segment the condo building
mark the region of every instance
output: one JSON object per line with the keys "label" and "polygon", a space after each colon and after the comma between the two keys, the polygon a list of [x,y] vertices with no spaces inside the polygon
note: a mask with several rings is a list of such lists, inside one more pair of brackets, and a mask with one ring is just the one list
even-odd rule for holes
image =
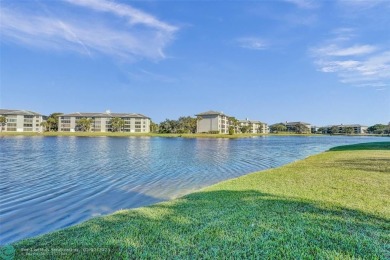
{"label": "condo building", "polygon": [[368,128],[369,127],[358,124],[354,124],[346,125],[340,124],[342,125],[331,125],[323,127],[322,128],[323,133],[328,133],[332,127],[337,127],[338,129],[338,133],[345,133],[347,128],[352,128],[353,130],[353,134],[363,134],[367,133],[367,130]]}
{"label": "condo building", "polygon": [[297,121],[299,122],[287,122],[284,124],[286,127],[288,132],[294,132],[295,130],[296,125],[303,125],[307,128],[308,132],[311,132],[311,125],[312,124],[303,122]]}
{"label": "condo building", "polygon": [[38,113],[32,111],[24,110],[20,110],[0,109],[0,116],[4,116],[6,118],[6,122],[0,125],[1,131],[8,132],[42,132],[43,128],[41,125],[45,118],[44,116]]}
{"label": "condo building", "polygon": [[259,122],[261,121],[250,120],[247,118],[244,120],[240,120],[238,121],[239,129],[244,126],[250,126],[249,131],[246,132],[248,133],[268,133],[268,125],[265,123]]}
{"label": "condo building", "polygon": [[223,134],[227,134],[228,133],[230,124],[229,123],[229,116],[226,115],[222,112],[212,111],[208,111],[206,112],[200,113],[196,115],[198,119],[197,122],[197,133],[201,133],[218,132]]}
{"label": "condo building", "polygon": [[65,132],[70,132],[81,131],[77,124],[77,120],[84,118],[92,119],[90,131],[95,132],[108,132],[112,131],[111,123],[111,119],[116,118],[120,118],[124,120],[124,126],[122,130],[123,132],[140,133],[150,133],[150,118],[146,116],[141,114],[131,113],[112,113],[109,111],[102,113],[82,113],[78,112],[69,114],[64,114],[59,116],[59,122],[58,131]]}

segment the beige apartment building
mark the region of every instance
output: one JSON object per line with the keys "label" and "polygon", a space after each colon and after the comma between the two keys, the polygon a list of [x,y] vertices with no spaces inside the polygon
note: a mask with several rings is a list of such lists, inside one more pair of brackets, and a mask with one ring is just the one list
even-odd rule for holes
{"label": "beige apartment building", "polygon": [[239,129],[244,126],[250,126],[250,128],[248,132],[246,133],[268,133],[268,125],[259,121],[253,120],[249,120],[248,118],[244,120],[239,120],[238,123]]}
{"label": "beige apartment building", "polygon": [[198,119],[197,122],[197,133],[202,133],[217,132],[221,133],[226,134],[228,133],[230,124],[229,123],[229,116],[226,115],[222,112],[212,111],[208,111],[206,112],[200,113],[196,115]]}
{"label": "beige apartment building", "polygon": [[346,125],[340,124],[342,125],[334,125],[326,126],[322,128],[324,133],[330,132],[328,131],[333,127],[337,127],[339,133],[344,133],[347,127],[348,128],[352,128],[354,134],[363,134],[367,133],[367,126],[365,126],[358,124],[352,124]]}
{"label": "beige apartment building", "polygon": [[294,132],[295,130],[295,126],[299,124],[302,125],[304,125],[307,129],[308,132],[311,132],[311,124],[309,123],[299,121],[297,122],[286,122],[285,125],[287,129],[288,132]]}
{"label": "beige apartment building", "polygon": [[6,132],[42,132],[44,128],[40,125],[44,120],[44,116],[38,113],[26,110],[20,110],[0,109],[0,116],[4,116],[6,119],[6,123],[0,126],[0,130]]}
{"label": "beige apartment building", "polygon": [[[197,124],[197,133],[202,133],[217,132],[223,134],[229,134],[229,126],[234,126],[233,123],[229,121],[230,116],[227,115],[222,112],[214,111],[209,111],[201,113],[194,115],[198,117]],[[268,125],[259,121],[251,120],[245,119],[247,120],[239,120],[235,126],[235,131],[239,133],[242,126],[250,126],[248,133],[268,133]]]}
{"label": "beige apartment building", "polygon": [[59,124],[58,131],[63,132],[74,132],[79,131],[77,124],[77,120],[83,118],[87,118],[92,119],[92,122],[90,131],[95,132],[107,132],[112,131],[111,124],[111,119],[116,118],[120,118],[124,120],[125,124],[123,130],[124,132],[139,133],[150,133],[150,118],[141,114],[131,113],[112,113],[109,111],[102,113],[82,113],[78,112],[69,114],[64,114],[59,116]]}

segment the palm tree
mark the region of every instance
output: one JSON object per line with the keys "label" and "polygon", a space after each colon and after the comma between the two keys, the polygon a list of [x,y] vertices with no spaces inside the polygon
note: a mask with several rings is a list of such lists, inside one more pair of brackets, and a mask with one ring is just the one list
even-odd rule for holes
{"label": "palm tree", "polygon": [[237,133],[239,129],[238,130],[239,125],[239,121],[234,117],[229,117],[228,120],[230,126],[233,126],[235,132]]}
{"label": "palm tree", "polygon": [[112,127],[112,131],[115,132],[119,132],[117,131],[121,132],[123,130],[125,123],[125,122],[122,118],[116,117],[115,117],[110,120],[110,123]]}
{"label": "palm tree", "polygon": [[47,121],[44,121],[39,124],[43,127],[43,131],[47,131],[48,129],[48,125]]}
{"label": "palm tree", "polygon": [[300,134],[309,132],[309,128],[305,125],[301,123],[297,123],[299,124],[294,125],[295,131],[296,133]]}
{"label": "palm tree", "polygon": [[4,116],[0,116],[0,132],[2,132],[3,128],[6,124],[7,122],[7,118]]}
{"label": "palm tree", "polygon": [[76,128],[77,126],[80,130],[85,132],[90,130],[93,119],[91,118],[81,118],[76,121]]}

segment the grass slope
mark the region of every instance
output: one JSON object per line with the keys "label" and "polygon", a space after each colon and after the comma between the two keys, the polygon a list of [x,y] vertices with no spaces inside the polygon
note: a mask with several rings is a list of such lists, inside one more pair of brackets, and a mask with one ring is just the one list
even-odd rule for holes
{"label": "grass slope", "polygon": [[163,259],[182,258],[207,258],[302,259],[390,259],[390,224],[390,157],[389,142],[384,142],[345,147],[339,151],[336,149],[278,168],[251,174],[217,184],[178,199],[132,210],[124,210],[105,217],[99,217],[67,229],[14,244],[18,258],[63,258],[72,259],[83,258],[96,259],[141,258]]}

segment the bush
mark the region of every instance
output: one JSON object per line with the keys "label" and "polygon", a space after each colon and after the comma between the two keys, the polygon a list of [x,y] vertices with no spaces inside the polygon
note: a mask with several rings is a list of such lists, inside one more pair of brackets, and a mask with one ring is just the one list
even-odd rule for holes
{"label": "bush", "polygon": [[234,128],[235,127],[231,126],[229,128],[229,135],[234,135],[235,131],[234,132]]}

